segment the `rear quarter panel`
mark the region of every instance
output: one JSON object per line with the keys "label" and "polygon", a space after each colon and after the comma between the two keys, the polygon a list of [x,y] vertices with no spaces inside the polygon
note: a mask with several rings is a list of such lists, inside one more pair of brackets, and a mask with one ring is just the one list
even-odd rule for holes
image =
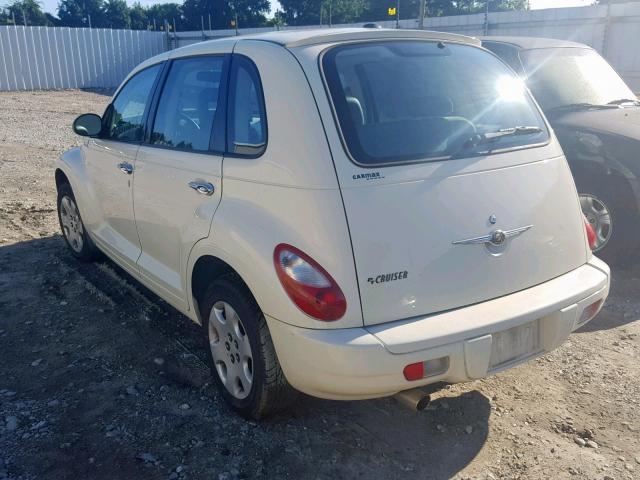
{"label": "rear quarter panel", "polygon": [[[255,159],[225,157],[223,164],[223,186],[221,203],[214,217],[210,237],[196,244],[189,260],[189,277],[197,258],[204,254],[216,256],[232,266],[246,282],[264,313],[276,319],[293,325],[310,328],[340,328],[362,326],[363,322],[350,239],[340,192],[330,152],[314,99],[305,76],[294,56],[283,47],[269,42],[244,40],[237,43],[234,52],[249,57],[256,65],[261,77],[267,115],[268,145],[263,155]],[[289,299],[277,277],[273,261],[274,248],[281,243],[291,244],[308,254],[326,269],[338,283],[347,300],[347,311],[339,321],[322,323],[306,315]]]}

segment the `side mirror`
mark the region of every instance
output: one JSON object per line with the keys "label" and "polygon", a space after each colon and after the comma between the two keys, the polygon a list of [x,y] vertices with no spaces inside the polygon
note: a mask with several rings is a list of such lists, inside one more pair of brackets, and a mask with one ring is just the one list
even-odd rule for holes
{"label": "side mirror", "polygon": [[95,137],[99,135],[102,129],[102,120],[100,116],[92,113],[89,113],[78,116],[73,123],[73,132],[81,136]]}

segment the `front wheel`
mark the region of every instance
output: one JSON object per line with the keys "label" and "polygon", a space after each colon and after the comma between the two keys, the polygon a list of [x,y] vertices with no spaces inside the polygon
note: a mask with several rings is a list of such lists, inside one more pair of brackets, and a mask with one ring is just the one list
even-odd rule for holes
{"label": "front wheel", "polygon": [[58,217],[63,236],[73,255],[77,258],[84,261],[90,261],[99,258],[100,253],[88,234],[84,225],[77,206],[73,192],[69,184],[65,183],[58,187],[57,207],[58,211]]}
{"label": "front wheel", "polygon": [[621,265],[629,262],[629,257],[634,254],[638,246],[640,237],[640,221],[638,211],[632,196],[624,184],[609,182],[598,184],[581,185],[579,197],[581,208],[587,220],[593,228],[596,236],[593,252],[608,263]]}
{"label": "front wheel", "polygon": [[236,274],[225,275],[214,282],[206,292],[203,304],[204,323],[210,354],[211,370],[221,393],[228,404],[241,415],[248,418],[259,419],[285,409],[296,399],[296,392],[288,383],[280,367],[264,316],[252,295]]}

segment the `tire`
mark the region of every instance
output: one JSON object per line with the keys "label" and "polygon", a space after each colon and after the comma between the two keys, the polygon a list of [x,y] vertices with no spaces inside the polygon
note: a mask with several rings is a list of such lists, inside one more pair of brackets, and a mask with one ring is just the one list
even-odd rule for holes
{"label": "tire", "polygon": [[637,205],[630,189],[621,179],[611,178],[600,179],[591,177],[588,182],[578,185],[581,207],[586,217],[595,228],[598,224],[597,222],[598,212],[605,210],[609,212],[609,228],[608,237],[603,245],[593,250],[594,254],[611,264],[620,266],[629,263],[631,255],[635,255],[640,242],[640,216]]}
{"label": "tire", "polygon": [[251,293],[238,276],[232,273],[221,276],[205,291],[202,312],[211,370],[216,383],[225,401],[237,412],[244,417],[259,420],[285,409],[295,401],[297,393],[288,383],[280,366],[265,318]]}
{"label": "tire", "polygon": [[71,186],[67,183],[63,183],[58,188],[57,204],[58,218],[62,234],[73,256],[82,261],[89,262],[100,258],[100,252],[91,239],[82,221]]}

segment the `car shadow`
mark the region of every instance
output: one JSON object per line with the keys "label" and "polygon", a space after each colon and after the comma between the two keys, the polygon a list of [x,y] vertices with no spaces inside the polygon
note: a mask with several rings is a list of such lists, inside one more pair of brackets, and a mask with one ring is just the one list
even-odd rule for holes
{"label": "car shadow", "polygon": [[[368,463],[386,457],[393,459],[406,478],[421,478],[446,479],[451,478],[466,467],[478,454],[488,439],[491,405],[489,399],[477,390],[454,396],[440,396],[443,392],[434,392],[434,398],[425,411],[417,412],[401,404],[393,398],[346,402],[324,400],[308,397],[297,403],[287,415],[292,415],[296,420],[317,428],[327,424],[340,427],[333,436],[340,449],[342,445],[358,445],[361,450],[358,454]],[[317,452],[321,446],[310,444],[310,448]]]}
{"label": "car shadow", "polygon": [[612,268],[611,276],[612,278],[609,296],[601,312],[591,321],[575,332],[578,333],[585,333],[616,328],[621,327],[627,324],[640,320],[640,263],[635,263],[625,268]]}
{"label": "car shadow", "polygon": [[81,91],[109,97],[113,96],[116,90],[116,88],[80,88]]}
{"label": "car shadow", "polygon": [[[346,402],[317,399],[303,395],[289,410],[251,427],[258,430],[254,435],[272,439],[267,446],[241,432],[229,435],[229,443],[240,442],[251,448],[267,450],[263,467],[268,477],[285,473],[293,478],[307,478],[316,467],[318,477],[353,478],[450,478],[469,465],[487,442],[491,407],[489,399],[476,390],[458,395],[444,389],[433,394],[433,400],[424,412],[413,411],[392,398]],[[149,389],[158,389],[168,381],[174,383],[177,391],[192,391],[209,397],[207,404],[216,405],[218,422],[244,423],[223,403],[220,395],[202,372],[208,353],[199,327],[142,286],[108,258],[95,263],[81,263],[70,255],[61,237],[57,235],[0,247],[0,311],[4,312],[6,325],[0,324],[11,336],[14,332],[6,327],[26,319],[28,312],[45,311],[50,303],[63,305],[60,315],[78,318],[78,310],[86,316],[98,311],[101,332],[100,343],[125,350],[113,354],[123,358],[129,356],[132,366],[146,378],[138,381]],[[145,348],[131,350],[119,343],[118,339],[150,338],[150,332],[154,333],[152,350],[165,352],[162,376],[149,367],[149,354]],[[56,291],[70,285],[87,285],[88,294],[75,297],[56,296]],[[155,406],[150,410],[136,412],[153,424],[161,424],[166,413]],[[88,318],[73,324],[80,338],[89,337],[85,330],[96,328]],[[216,435],[216,429],[194,415],[202,435]],[[176,339],[189,354],[167,354]],[[22,389],[44,389],[45,384],[31,385],[32,380],[24,376]],[[179,435],[174,425],[174,431],[157,432],[161,439]],[[16,349],[30,348],[17,337],[12,342]],[[107,424],[113,422],[105,406],[104,418],[95,419]],[[84,406],[78,406],[73,415],[84,419]],[[152,305],[140,316],[142,302]],[[59,384],[71,379],[60,372]],[[65,472],[64,467],[53,454],[52,460]],[[62,435],[68,434],[67,427],[60,426]],[[90,409],[102,407],[91,402]],[[121,322],[129,318],[138,320]],[[29,328],[34,328],[30,318]]]}

